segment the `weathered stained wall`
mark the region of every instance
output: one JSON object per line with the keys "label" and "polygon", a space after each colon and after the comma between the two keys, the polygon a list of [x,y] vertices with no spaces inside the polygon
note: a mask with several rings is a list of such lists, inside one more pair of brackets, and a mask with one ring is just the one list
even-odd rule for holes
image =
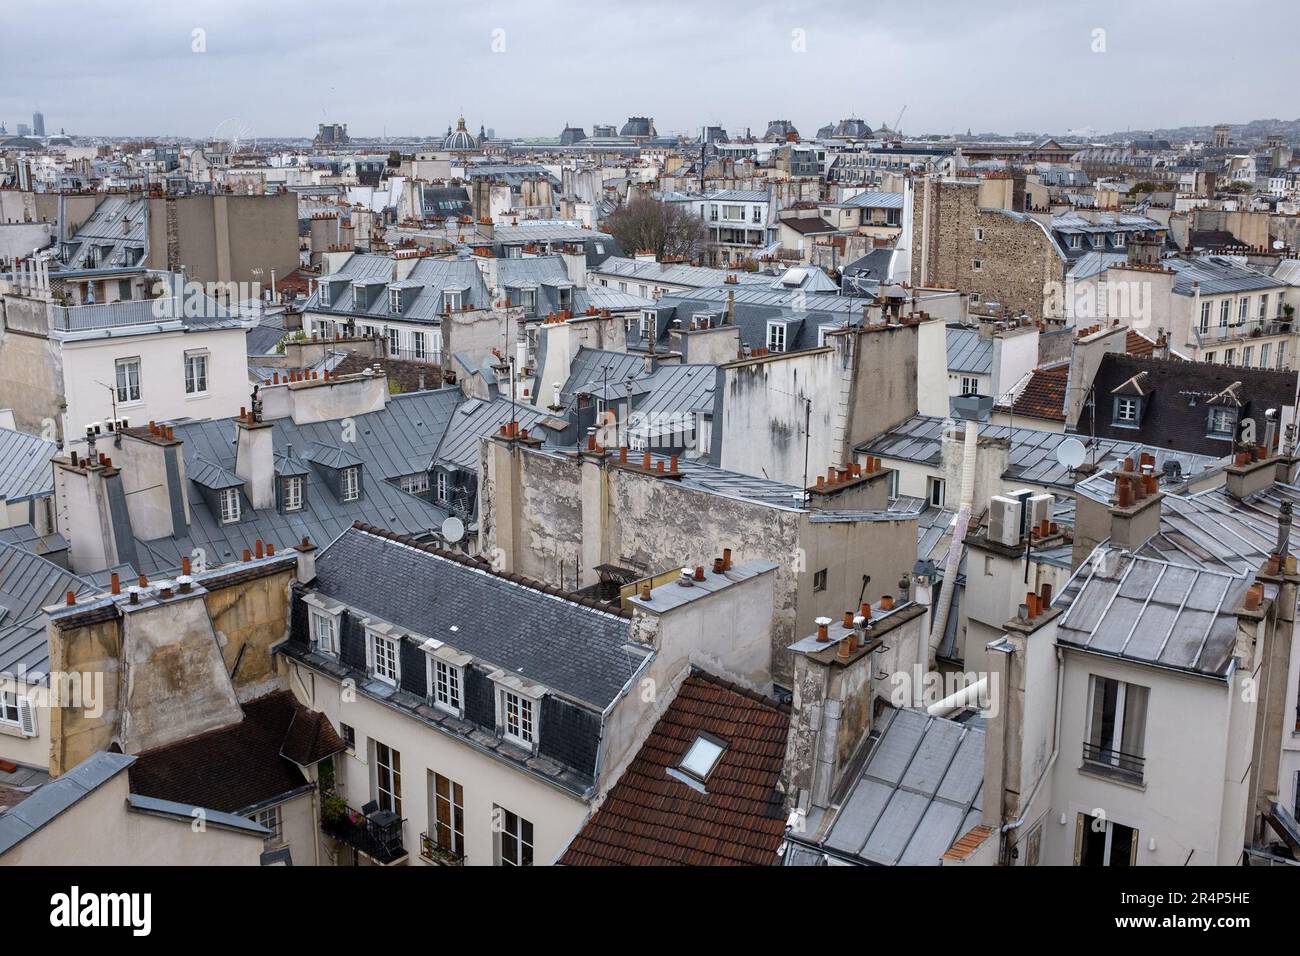
{"label": "weathered stained wall", "polygon": [[[49,422],[56,429],[58,438],[62,438],[62,410],[64,399],[63,368],[58,344],[43,336],[48,327],[47,302],[10,295],[0,296],[0,318],[4,319],[0,333],[0,407],[13,409],[18,430],[40,434]],[[38,335],[26,334],[16,329],[40,331]]]}
{"label": "weathered stained wall", "polygon": [[289,588],[295,578],[294,566],[289,566],[283,571],[234,586],[213,588],[205,593],[204,600],[227,673],[231,675],[235,691],[240,701],[255,699],[282,687],[285,678],[277,672],[271,648],[286,638],[289,624]]}

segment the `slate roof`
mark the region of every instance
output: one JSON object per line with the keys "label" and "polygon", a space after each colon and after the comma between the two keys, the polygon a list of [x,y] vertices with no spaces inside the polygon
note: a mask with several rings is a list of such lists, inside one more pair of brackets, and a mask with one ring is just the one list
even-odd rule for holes
{"label": "slate roof", "polygon": [[[985,424],[980,427],[980,437],[1011,438],[1011,444],[1005,478],[1044,486],[1073,487],[1074,479],[1070,471],[1057,460],[1055,452],[1060,443],[1073,437],[1083,441],[1082,437],[1029,428]],[[860,453],[936,466],[941,462],[943,419],[931,416],[915,415],[879,436],[859,445],[855,450]],[[1189,476],[1213,465],[1218,458],[1141,444],[1137,442],[1098,438],[1095,448],[1090,449],[1090,458],[1101,465],[1145,451],[1155,456],[1158,473],[1166,460],[1178,460],[1184,476]]]}
{"label": "slate roof", "polygon": [[820,327],[859,321],[866,301],[863,297],[793,290],[788,292],[742,285],[699,289],[667,294],[658,301],[658,341],[666,343],[675,318],[687,325],[698,312],[725,312],[729,294],[734,292],[734,322],[739,327],[741,343],[755,349],[766,347],[768,321],[780,321],[786,324],[786,352],[800,351],[818,347],[818,331]]}
{"label": "slate roof", "polygon": [[[776,851],[782,841],[786,821],[777,784],[783,766],[790,715],[788,708],[698,671],[688,677],[596,814],[590,818],[559,860],[562,865],[772,865],[778,862]],[[704,783],[704,792],[669,774],[701,733],[708,733],[727,745]]]}
{"label": "slate roof", "polygon": [[946,330],[947,366],[949,372],[963,372],[973,374],[990,374],[992,366],[993,344],[991,337],[981,335],[977,329],[949,327]]}
{"label": "slate roof", "polygon": [[15,502],[53,495],[53,471],[50,461],[57,451],[57,444],[16,430],[0,428],[0,501]]}
{"label": "slate roof", "polygon": [[354,527],[318,554],[316,588],[326,596],[404,629],[437,640],[485,662],[602,711],[616,699],[641,666],[646,652],[630,645],[630,622],[626,617],[557,596],[443,555],[404,544]]}
{"label": "slate roof", "polygon": [[470,398],[460,403],[450,418],[443,437],[428,466],[441,465],[477,472],[481,437],[496,433],[502,425],[512,420],[518,421],[521,429],[528,429],[531,436],[539,438],[545,442],[550,436],[541,423],[551,417],[547,410],[524,404],[511,402],[508,398],[498,397],[489,400]]}
{"label": "slate roof", "polygon": [[536,315],[542,317],[561,310],[559,291],[563,287],[570,290],[571,298],[568,310],[577,314],[584,312],[590,305],[586,290],[578,287],[571,281],[564,259],[559,256],[532,256],[517,258],[504,258],[499,260],[497,266],[497,286],[503,290],[535,288],[536,292]]}
{"label": "slate roof", "polygon": [[[363,460],[363,493],[358,501],[343,502],[322,482],[309,478],[302,511],[282,513],[274,508],[254,510],[244,494],[240,521],[223,525],[194,481],[187,481],[192,521],[184,534],[135,543],[141,572],[148,574],[175,570],[181,557],[203,547],[210,567],[234,560],[258,538],[284,548],[306,536],[319,545],[333,540],[359,519],[409,534],[422,535],[441,526],[448,513],[425,499],[401,491],[388,480],[427,471],[462,394],[456,388],[390,395],[383,410],[354,416],[356,442],[347,444],[347,454]],[[181,441],[187,476],[196,468],[200,457],[233,474],[235,466],[235,423],[230,418],[175,424],[175,435]],[[274,451],[283,457],[292,445],[294,457],[304,458],[313,442],[335,450],[341,446],[341,422],[333,421],[296,425],[291,418],[272,419]]]}
{"label": "slate roof", "polygon": [[228,813],[247,813],[261,806],[274,803],[309,783],[295,762],[285,755],[286,747],[299,756],[308,757],[319,751],[325,756],[345,749],[345,744],[332,729],[320,728],[319,740],[310,740],[300,731],[291,735],[291,727],[299,718],[316,723],[316,718],[286,690],[276,692],[243,704],[243,721],[138,755],[130,771],[130,786],[133,794],[201,806]]}
{"label": "slate roof", "polygon": [[[352,316],[369,324],[381,324],[387,320],[440,325],[444,290],[463,290],[463,305],[481,309],[490,307],[490,296],[477,265],[470,259],[420,258],[407,277],[399,282],[395,278],[395,260],[386,255],[354,254],[336,271],[318,281],[316,289],[302,307],[307,312]],[[403,301],[400,313],[392,314],[387,289],[391,285],[420,290],[411,301]],[[369,282],[383,286],[367,306],[357,300],[353,282]],[[330,304],[324,305],[321,300],[321,284],[329,280],[347,280],[331,283]]]}
{"label": "slate roof", "polygon": [[[147,237],[148,201],[145,197],[136,196],[110,195],[99,204],[68,242],[76,246],[76,250],[64,265],[66,270],[97,268],[105,269],[136,266],[143,257]],[[88,259],[93,247],[102,247],[105,251],[95,266]],[[129,219],[128,229],[124,231],[122,227],[124,217]]]}
{"label": "slate roof", "polygon": [[[1231,438],[1208,436],[1209,399],[1240,381],[1239,395],[1244,402],[1239,417],[1254,417],[1259,424],[1261,442],[1265,412],[1271,408],[1282,409],[1295,404],[1298,372],[1230,366],[1203,362],[1175,361],[1147,356],[1109,353],[1103,356],[1092,381],[1096,404],[1096,423],[1092,423],[1093,409],[1085,404],[1080,416],[1078,432],[1108,439],[1127,439],[1212,457],[1220,457],[1231,453]],[[1139,374],[1145,377],[1137,429],[1114,424],[1114,391]]]}
{"label": "slate roof", "polygon": [[578,393],[599,394],[606,384],[615,397],[623,397],[627,379],[633,380],[636,394],[633,400],[633,413],[642,415],[669,414],[685,415],[703,409],[712,410],[717,373],[716,366],[704,364],[663,364],[650,373],[645,372],[643,355],[594,349],[582,345],[571,363],[569,377],[561,388],[561,405],[570,406]]}
{"label": "slate roof", "polygon": [[1065,405],[1070,372],[1069,361],[1052,366],[1036,368],[1031,374],[1029,380],[1014,400],[1012,407],[1012,415],[1030,417],[1059,422],[1065,422]]}
{"label": "slate roof", "polygon": [[877,865],[937,865],[949,848],[981,821],[984,768],[985,730],[979,718],[963,723],[930,716],[921,711],[889,709],[881,719],[880,734],[861,773],[851,785],[819,847],[849,862]]}

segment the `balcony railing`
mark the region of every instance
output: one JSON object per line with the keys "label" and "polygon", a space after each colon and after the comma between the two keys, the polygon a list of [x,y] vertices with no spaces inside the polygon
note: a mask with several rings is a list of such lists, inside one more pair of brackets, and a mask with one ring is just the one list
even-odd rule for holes
{"label": "balcony railing", "polygon": [[440,846],[432,836],[426,832],[420,834],[420,857],[426,861],[437,865],[448,866],[464,866],[464,856]]}
{"label": "balcony railing", "polygon": [[398,862],[408,855],[403,843],[402,830],[404,821],[388,811],[377,811],[367,815],[348,806],[344,812],[329,818],[322,817],[321,828],[324,833],[366,855],[383,865],[389,865]]}
{"label": "balcony railing", "polygon": [[1083,745],[1083,760],[1089,769],[1099,770],[1135,782],[1141,782],[1144,774],[1144,757],[1125,753],[1105,747],[1086,742]]}

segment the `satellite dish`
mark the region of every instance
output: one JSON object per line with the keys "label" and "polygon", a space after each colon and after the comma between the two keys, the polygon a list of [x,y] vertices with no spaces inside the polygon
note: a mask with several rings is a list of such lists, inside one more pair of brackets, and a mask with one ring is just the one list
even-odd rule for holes
{"label": "satellite dish", "polygon": [[456,543],[460,541],[464,535],[465,531],[464,525],[461,519],[451,516],[444,521],[441,527],[441,532],[443,539],[449,543]]}
{"label": "satellite dish", "polygon": [[1086,449],[1083,443],[1075,438],[1067,438],[1059,444],[1056,450],[1056,458],[1060,464],[1070,469],[1074,469],[1083,464],[1086,458]]}

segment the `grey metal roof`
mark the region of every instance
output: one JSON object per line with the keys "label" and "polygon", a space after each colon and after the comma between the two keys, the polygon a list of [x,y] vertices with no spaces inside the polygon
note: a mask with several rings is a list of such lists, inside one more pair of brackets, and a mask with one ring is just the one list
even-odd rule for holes
{"label": "grey metal roof", "polygon": [[472,399],[461,403],[450,417],[442,440],[431,458],[429,465],[451,466],[477,472],[481,438],[496,433],[502,425],[512,420],[518,421],[521,429],[529,429],[530,435],[546,441],[549,436],[546,429],[539,423],[551,417],[547,410],[513,402],[506,398],[495,398],[488,400]]}
{"label": "grey metal roof", "polygon": [[980,722],[959,723],[914,710],[889,710],[882,719],[883,730],[865,766],[843,801],[822,845],[838,855],[877,865],[936,865],[954,842],[980,822],[984,767],[985,731]]}
{"label": "grey metal roof", "polygon": [[365,459],[348,448],[338,444],[313,441],[308,446],[302,457],[305,460],[327,468],[340,469],[365,464]]}
{"label": "grey metal roof", "polygon": [[630,619],[545,593],[460,562],[353,528],[324,550],[317,559],[317,588],[321,593],[399,627],[442,642],[473,657],[603,711],[623,691],[645,659],[648,650],[632,645]]}
{"label": "grey metal roof", "polygon": [[[417,536],[439,527],[448,513],[423,498],[402,491],[388,480],[426,471],[447,428],[452,412],[463,397],[457,388],[390,396],[383,410],[352,417],[356,441],[347,445],[347,452],[362,459],[364,492],[358,501],[342,502],[321,482],[309,480],[301,511],[282,513],[273,508],[256,510],[244,499],[240,521],[223,525],[195,484],[189,483],[191,522],[185,534],[135,543],[141,572],[149,574],[176,569],[182,556],[202,547],[210,567],[234,560],[258,538],[284,548],[306,536],[319,545],[337,537],[358,520]],[[187,475],[200,456],[232,473],[235,466],[235,424],[231,419],[176,424],[175,435],[182,440]],[[299,457],[313,442],[335,448],[341,444],[342,423],[335,421],[298,425],[288,418],[272,420],[274,449],[280,455],[288,454],[290,446]]]}
{"label": "grey metal roof", "polygon": [[231,471],[201,456],[196,456],[193,460],[192,467],[187,464],[187,477],[191,480],[210,489],[217,490],[235,487],[242,487],[246,482]]}
{"label": "grey metal roof", "polygon": [[133,764],[137,757],[120,753],[96,752],[64,774],[42,785],[17,805],[0,814],[0,854],[8,851]]}
{"label": "grey metal roof", "polygon": [[770,276],[738,270],[729,270],[678,263],[663,263],[611,256],[590,271],[599,276],[609,275],[653,283],[671,284],[697,288],[723,285],[729,277],[735,278],[739,285],[766,284],[770,282]]}
{"label": "grey metal roof", "polygon": [[837,205],[843,208],[866,208],[903,209],[904,197],[901,193],[866,190]]}
{"label": "grey metal roof", "polygon": [[1203,256],[1192,259],[1168,258],[1161,263],[1176,272],[1173,288],[1174,293],[1191,296],[1194,292],[1193,283],[1198,282],[1202,296],[1280,288],[1285,285],[1283,280],[1251,268],[1222,256]]}
{"label": "grey metal roof", "polygon": [[246,817],[189,804],[132,793],[127,796],[127,804],[132,810],[191,821],[197,817],[196,810],[202,810],[202,817],[206,824],[243,831],[263,837],[271,835],[271,830]]}
{"label": "grey metal roof", "polygon": [[46,497],[53,494],[53,471],[49,461],[57,451],[57,444],[23,432],[0,428],[0,501],[16,502],[38,497]]}
{"label": "grey metal roof", "polygon": [[[396,260],[384,255],[354,254],[335,272],[322,277],[303,307],[305,311],[326,314],[339,314],[365,318],[377,323],[387,319],[440,325],[444,290],[463,291],[463,305],[481,309],[490,307],[490,296],[477,265],[471,259],[444,259],[425,257],[418,260],[407,277],[399,282],[394,278]],[[411,301],[403,301],[400,313],[392,313],[387,292],[371,296],[375,300],[364,308],[357,300],[354,287],[355,283],[399,286],[403,288],[420,290]],[[322,305],[320,285],[331,281],[330,305]]]}
{"label": "grey metal roof", "polygon": [[78,598],[99,591],[92,583],[73,574],[64,568],[20,546],[0,542],[0,669],[0,673],[47,674],[49,665],[49,651],[46,633],[46,619],[42,608],[64,601],[67,590],[75,591]]}
{"label": "grey metal roof", "polygon": [[540,316],[559,311],[562,307],[558,291],[563,288],[571,288],[571,303],[566,307],[577,314],[585,311],[589,305],[586,290],[573,287],[564,259],[556,255],[499,259],[497,266],[497,285],[503,289],[536,287],[537,293],[536,312]]}
{"label": "grey metal roof", "polygon": [[[1085,437],[1027,428],[985,424],[980,427],[980,437],[1011,438],[1011,443],[1004,478],[1037,485],[1073,488],[1074,482],[1072,471],[1060,464],[1056,457],[1056,449],[1063,441],[1072,438],[1088,442]],[[858,446],[855,451],[890,459],[937,465],[941,460],[944,419],[917,414],[887,432]],[[1111,439],[1095,439],[1095,445],[1089,448],[1089,458],[1104,466],[1115,460],[1145,452],[1155,456],[1158,474],[1166,461],[1179,461],[1184,476],[1190,476],[1214,465],[1217,460],[1210,457]]]}
{"label": "grey metal roof", "polygon": [[1235,611],[1252,579],[1114,550],[1102,546],[1080,566],[1052,605],[1068,609],[1058,621],[1057,642],[1104,655],[1220,678],[1228,675],[1235,644],[1237,622]]}
{"label": "grey metal roof", "polygon": [[966,372],[974,374],[990,374],[992,366],[993,343],[991,338],[980,335],[979,330],[948,327],[946,331],[947,367],[950,372]]}
{"label": "grey metal roof", "polygon": [[[101,202],[68,242],[77,244],[76,250],[66,264],[67,269],[128,267],[136,265],[143,256],[146,239],[148,215],[148,200],[144,197],[110,195]],[[106,250],[101,256],[97,266],[92,266],[88,259],[91,249],[99,246]],[[127,230],[123,229],[123,219],[129,219]]]}

